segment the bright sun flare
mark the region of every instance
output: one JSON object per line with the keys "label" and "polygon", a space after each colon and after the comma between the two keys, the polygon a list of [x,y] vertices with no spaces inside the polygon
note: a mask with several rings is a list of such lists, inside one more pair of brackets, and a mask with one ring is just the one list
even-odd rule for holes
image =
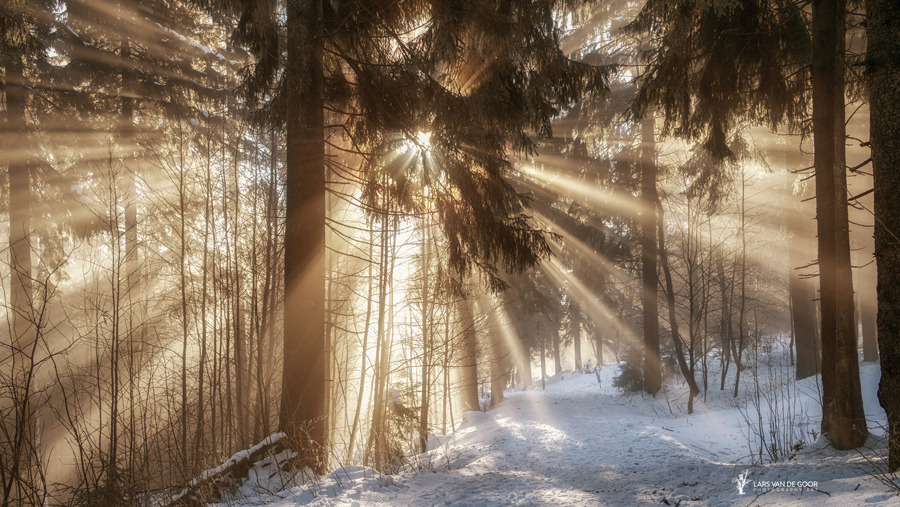
{"label": "bright sun flare", "polygon": [[426,132],[420,131],[415,134],[416,141],[420,149],[426,149],[426,150],[430,148],[430,144],[431,132]]}

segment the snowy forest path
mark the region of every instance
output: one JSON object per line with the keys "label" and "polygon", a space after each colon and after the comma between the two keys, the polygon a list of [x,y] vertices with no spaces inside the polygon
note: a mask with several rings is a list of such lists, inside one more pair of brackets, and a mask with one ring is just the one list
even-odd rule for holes
{"label": "snowy forest path", "polygon": [[[612,384],[617,367],[610,365],[603,370],[599,384],[595,375],[567,372],[549,380],[545,390],[509,391],[503,404],[486,412],[467,412],[452,436],[431,440],[437,447],[411,461],[413,471],[370,479],[355,486],[314,499],[311,503],[325,505],[452,505],[456,506],[531,505],[731,505],[804,504],[844,506],[860,503],[891,504],[898,499],[866,471],[867,461],[856,453],[839,452],[825,445],[821,437],[789,462],[750,466],[745,422],[729,391],[709,390],[706,403],[698,398],[693,416],[685,413],[687,386],[669,382],[654,399],[642,394],[622,395]],[[806,481],[817,484],[816,489],[766,489],[757,485],[782,481]],[[862,377],[864,389],[874,391],[879,373],[876,365],[865,365]],[[814,378],[801,386],[805,402],[816,406]],[[866,408],[873,418],[880,408],[872,394],[866,396]],[[742,495],[735,482],[742,473],[751,480]],[[810,422],[821,416],[811,408]]]}
{"label": "snowy forest path", "polygon": [[714,475],[721,476],[726,464],[714,460],[720,454],[738,454],[746,444],[735,437],[729,449],[722,449],[722,441],[705,442],[689,431],[682,436],[690,442],[717,448],[704,455],[674,436],[681,425],[692,428],[700,419],[673,418],[665,409],[667,403],[661,398],[650,403],[640,396],[622,396],[612,385],[614,367],[604,370],[600,385],[593,374],[565,373],[552,379],[545,390],[511,392],[500,406],[486,413],[472,412],[465,414],[449,448],[430,465],[438,473],[422,472],[382,490],[362,493],[357,497],[362,504],[381,503],[420,505],[623,505],[658,504],[680,487],[692,487]]}

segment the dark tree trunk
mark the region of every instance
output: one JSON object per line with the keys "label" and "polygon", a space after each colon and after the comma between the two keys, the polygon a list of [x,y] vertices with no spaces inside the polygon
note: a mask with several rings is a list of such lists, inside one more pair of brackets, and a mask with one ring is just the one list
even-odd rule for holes
{"label": "dark tree trunk", "polygon": [[721,367],[720,390],[724,390],[726,378],[731,361],[732,329],[731,300],[725,276],[724,261],[724,254],[722,250],[718,250],[716,257],[716,276],[718,280],[721,302],[720,325],[721,355]]}
{"label": "dark tree trunk", "polygon": [[820,370],[820,355],[815,306],[815,281],[798,268],[811,264],[815,255],[811,248],[815,233],[812,220],[804,215],[802,209],[790,211],[789,226],[792,234],[789,246],[790,269],[789,280],[792,325],[794,330],[796,353],[796,376],[798,380],[818,374]]}
{"label": "dark tree trunk", "polygon": [[657,227],[656,209],[657,197],[656,181],[657,171],[655,160],[654,127],[654,115],[649,111],[641,124],[642,139],[641,148],[641,186],[642,200],[641,223],[641,242],[642,290],[644,361],[643,369],[645,389],[654,396],[661,387],[657,288],[658,284],[656,231]]}
{"label": "dark tree trunk", "polygon": [[323,37],[321,0],[298,0],[287,4],[287,55],[285,99],[287,126],[285,254],[284,366],[279,427],[292,439],[300,453],[298,464],[323,471],[327,461],[326,369],[329,359],[325,355],[325,272],[324,263],[325,193],[323,95]]}
{"label": "dark tree trunk", "polygon": [[839,449],[851,449],[861,446],[868,436],[862,403],[854,313],[847,204],[846,169],[844,147],[844,38],[845,4],[843,0],[815,0],[812,5],[813,41],[812,85],[813,91],[813,119],[819,253],[822,356],[823,408],[822,433],[828,436],[833,446]]}
{"label": "dark tree trunk", "polygon": [[900,89],[897,85],[900,80],[900,11],[893,0],[867,0],[865,5],[867,14],[867,36],[868,40],[867,71],[870,106],[870,129],[875,185],[875,249],[878,279],[877,290],[877,330],[881,369],[881,377],[878,394],[880,402],[887,414],[889,430],[889,471],[900,470],[900,240],[897,235],[900,228],[900,156],[897,149],[897,141],[900,137]]}
{"label": "dark tree trunk", "polygon": [[459,308],[461,317],[462,333],[460,376],[460,400],[463,411],[476,411],[480,410],[478,391],[477,352],[477,338],[474,319],[469,300],[461,299],[459,303]]}

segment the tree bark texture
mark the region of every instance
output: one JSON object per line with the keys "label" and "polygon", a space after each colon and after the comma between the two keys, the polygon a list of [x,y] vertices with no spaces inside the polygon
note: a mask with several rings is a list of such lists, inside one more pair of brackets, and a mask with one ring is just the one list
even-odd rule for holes
{"label": "tree bark texture", "polygon": [[323,37],[321,0],[299,0],[287,3],[287,58],[285,95],[287,136],[286,178],[284,355],[283,378],[279,426],[297,446],[299,464],[323,471],[327,460],[326,382],[326,369],[329,359],[325,355],[325,271],[324,267],[325,193],[323,95]]}
{"label": "tree bark texture", "polygon": [[812,84],[813,88],[813,122],[815,153],[815,170],[819,252],[822,357],[823,401],[822,433],[828,436],[833,446],[839,449],[851,449],[861,446],[868,436],[862,403],[854,312],[850,253],[844,139],[844,38],[845,4],[843,0],[817,0],[812,3],[813,46]]}
{"label": "tree bark texture", "polygon": [[875,251],[878,281],[877,290],[877,332],[882,374],[878,393],[880,402],[887,415],[889,430],[889,468],[892,472],[900,469],[900,238],[900,156],[896,142],[900,137],[900,26],[900,12],[892,0],[866,0],[868,52],[867,57],[867,71],[870,106],[870,137],[874,170],[875,192]]}
{"label": "tree bark texture", "polygon": [[661,380],[657,288],[658,284],[656,231],[657,227],[656,204],[658,199],[656,185],[657,168],[655,163],[654,116],[649,111],[641,123],[641,192],[642,196],[641,229],[642,302],[643,316],[643,356],[644,360],[643,369],[645,389],[654,396],[661,387]]}

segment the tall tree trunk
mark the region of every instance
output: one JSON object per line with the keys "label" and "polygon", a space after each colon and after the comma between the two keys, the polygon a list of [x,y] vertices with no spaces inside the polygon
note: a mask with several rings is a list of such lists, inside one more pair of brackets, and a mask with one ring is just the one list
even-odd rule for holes
{"label": "tall tree trunk", "polygon": [[195,428],[193,453],[195,464],[199,463],[203,451],[204,435],[204,422],[206,409],[204,405],[205,395],[204,389],[205,379],[205,371],[208,353],[207,346],[207,313],[209,266],[209,237],[211,220],[212,178],[211,174],[210,139],[209,132],[207,132],[206,140],[207,142],[205,172],[204,224],[203,241],[203,249],[201,273],[202,278],[201,287],[201,306],[199,318],[201,323],[200,341],[200,358],[198,366],[198,415]]}
{"label": "tall tree trunk", "polygon": [[718,249],[716,256],[716,277],[718,281],[721,303],[720,320],[721,364],[720,390],[724,390],[727,375],[731,360],[732,323],[731,306],[728,289],[725,276],[724,261],[724,253],[723,249]]}
{"label": "tall tree trunk", "polygon": [[[189,461],[188,422],[188,366],[187,355],[189,347],[189,308],[187,291],[188,287],[187,216],[186,218],[187,209],[185,181],[186,176],[185,155],[183,151],[184,133],[179,120],[179,165],[176,169],[178,173],[179,223],[180,227],[179,234],[179,279],[181,302],[182,347],[181,354],[181,390],[180,449],[183,468],[188,472]],[[110,459],[116,459],[113,455]]]}
{"label": "tall tree trunk", "polygon": [[868,40],[867,71],[870,106],[870,131],[875,183],[875,247],[878,279],[877,290],[877,331],[881,370],[881,377],[878,394],[880,402],[887,415],[889,431],[889,471],[900,470],[900,238],[900,199],[900,154],[897,147],[897,140],[900,136],[900,89],[897,85],[900,80],[900,12],[892,0],[867,0],[865,4],[867,16],[866,32]]}
{"label": "tall tree trunk", "polygon": [[[816,254],[812,250],[812,240],[815,236],[812,219],[804,215],[802,204],[798,208],[789,210],[788,225],[790,229],[789,252],[790,271],[789,276],[789,288],[792,325],[795,336],[796,358],[796,376],[798,380],[818,374],[821,366],[819,341],[817,329],[815,299],[815,281],[800,270],[800,267],[809,265]],[[804,198],[808,192],[803,192],[799,196]]]}
{"label": "tall tree trunk", "polygon": [[241,238],[243,230],[241,222],[241,197],[239,145],[239,140],[234,147],[234,159],[232,164],[234,193],[232,222],[234,226],[234,233],[232,237],[234,255],[233,272],[233,297],[234,311],[232,324],[234,328],[235,393],[237,413],[237,435],[239,439],[239,444],[242,448],[248,446],[250,442],[248,430],[250,368],[252,329],[249,334],[245,330],[246,323],[244,317],[242,307],[242,273]]}
{"label": "tall tree trunk", "polygon": [[425,452],[427,447],[428,431],[429,422],[428,418],[430,401],[429,397],[431,381],[432,362],[434,343],[432,324],[433,305],[429,306],[431,296],[429,292],[430,288],[431,243],[430,236],[430,215],[427,211],[424,216],[422,227],[422,248],[421,252],[422,278],[421,318],[422,345],[421,388],[419,420],[419,436],[420,452]]}
{"label": "tall tree trunk", "polygon": [[[141,350],[145,341],[145,325],[147,313],[143,295],[143,282],[140,270],[138,247],[138,238],[137,203],[138,199],[137,182],[140,170],[140,158],[136,152],[138,127],[135,123],[132,85],[134,78],[130,68],[132,55],[131,42],[124,31],[120,41],[121,57],[123,67],[120,75],[122,92],[119,129],[124,150],[124,163],[126,170],[127,189],[124,208],[125,230],[125,259],[127,275],[126,301],[128,305],[127,341],[128,351],[128,434],[127,467],[134,483],[136,467],[135,459],[136,425],[136,384],[141,366]],[[127,15],[124,10],[120,10],[119,16]],[[133,19],[128,19],[128,23],[132,23]]]}
{"label": "tall tree trunk", "polygon": [[329,359],[325,355],[325,270],[324,266],[325,192],[323,93],[323,33],[321,0],[299,0],[287,3],[287,54],[285,100],[287,124],[285,255],[284,363],[279,427],[296,443],[295,448],[301,453],[297,463],[323,472],[327,463],[327,417],[325,401],[326,369]]}
{"label": "tall tree trunk", "polygon": [[644,358],[643,372],[645,389],[651,394],[655,395],[661,387],[661,380],[657,288],[658,284],[657,265],[657,243],[656,239],[657,221],[656,212],[658,199],[656,186],[657,170],[655,159],[654,115],[648,111],[641,123],[641,190],[642,198],[641,225],[641,241],[642,291]]}
{"label": "tall tree trunk", "polygon": [[463,411],[476,411],[480,410],[478,394],[477,360],[477,338],[474,319],[470,303],[467,299],[461,298],[458,305],[461,318],[462,334],[460,374],[460,400]]}
{"label": "tall tree trunk", "polygon": [[360,384],[357,397],[357,402],[350,434],[348,448],[348,452],[351,458],[352,458],[362,410],[367,372],[366,359],[367,361],[368,337],[371,324],[373,294],[375,285],[374,281],[373,268],[374,260],[373,256],[375,236],[374,232],[374,219],[369,221],[369,242],[367,274],[367,281],[368,289],[366,303],[366,312],[365,321],[362,334],[363,339],[361,349]]}
{"label": "tall tree trunk", "polygon": [[[742,354],[744,349],[745,329],[746,293],[746,280],[747,276],[746,261],[747,248],[746,231],[746,183],[745,166],[742,165],[741,170],[740,227],[741,249],[741,257],[740,264],[741,268],[740,283],[740,301],[738,307],[738,337],[736,346],[732,352],[735,363],[735,383],[733,393],[733,398],[738,396],[741,373],[743,368]],[[735,344],[734,340],[730,340],[733,346]]]}
{"label": "tall tree trunk", "polygon": [[499,316],[502,308],[494,308],[490,299],[486,297],[479,297],[479,306],[481,310],[489,312],[489,323],[486,343],[489,349],[490,363],[490,407],[494,407],[500,404],[503,400],[509,372],[508,363],[511,351],[507,344],[504,331],[501,327]]}
{"label": "tall tree trunk", "polygon": [[833,446],[839,449],[851,449],[861,446],[868,436],[862,403],[854,313],[846,187],[844,92],[844,40],[845,0],[814,0],[812,5],[813,47],[812,81],[813,89],[813,119],[819,251],[822,357],[823,405],[822,433],[828,436]]}
{"label": "tall tree trunk", "polygon": [[[390,328],[388,321],[388,312],[393,310],[388,309],[389,285],[391,280],[390,267],[393,262],[393,251],[391,244],[392,231],[389,227],[389,214],[383,211],[380,215],[381,229],[378,293],[379,297],[377,323],[375,359],[373,366],[372,397],[372,412],[368,441],[364,455],[364,463],[368,463],[370,454],[374,454],[375,466],[380,470],[387,466],[386,455],[386,427],[388,371],[387,366],[390,360],[391,346],[389,338]],[[387,209],[387,203],[383,203],[384,209]]]}

